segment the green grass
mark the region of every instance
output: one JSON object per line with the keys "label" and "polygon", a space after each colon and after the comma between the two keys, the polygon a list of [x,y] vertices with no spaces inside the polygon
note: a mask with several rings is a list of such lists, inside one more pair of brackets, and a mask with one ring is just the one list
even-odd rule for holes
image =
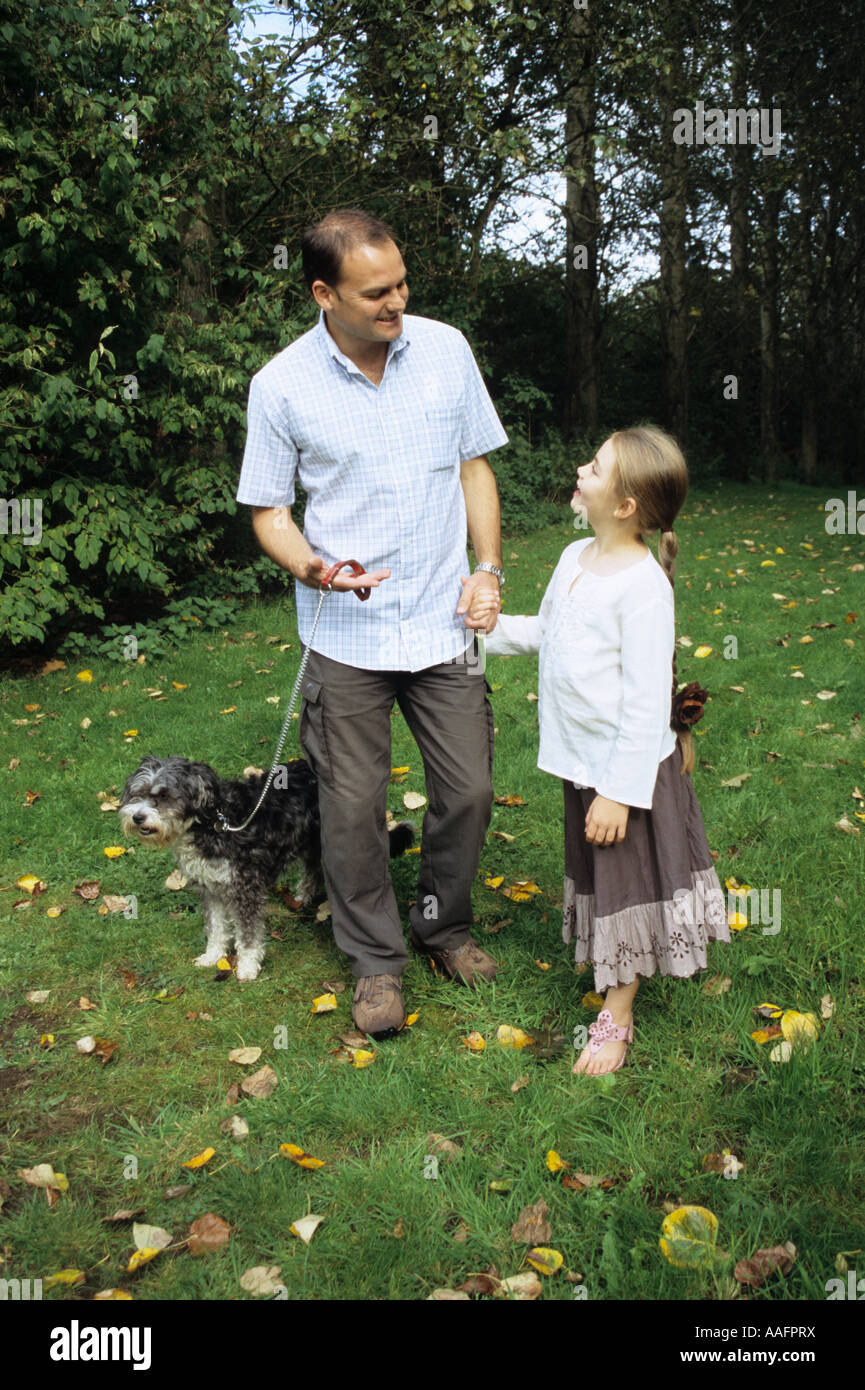
{"label": "green grass", "polygon": [[[571,1076],[572,1049],[547,1062],[495,1046],[473,1055],[460,1040],[473,1028],[491,1041],[500,1022],[571,1035],[594,1016],[580,1001],[594,983],[561,942],[562,814],[560,783],[536,769],[536,661],[492,658],[488,671],[497,724],[495,793],[522,795],[525,807],[495,807],[476,887],[477,937],[502,963],[499,980],[474,992],[437,980],[415,959],[405,973],[405,998],[420,1019],[361,1071],[339,1061],[337,1034],[350,1028],[351,975],[325,924],[273,902],[265,969],[256,984],[243,987],[191,966],[203,940],[197,898],[163,888],[172,860],[141,848],[109,860],[103,848],[121,842],[115,816],[99,811],[99,792],[116,793],[143,753],[183,753],[237,776],[247,764],[268,765],[300,655],[291,605],[255,604],[231,633],[198,635],[171,658],[144,665],[91,661],[92,683],[76,680],[79,667],[0,684],[4,838],[0,868],[0,1102],[6,1116],[0,1147],[2,1276],[37,1279],[69,1266],[85,1271],[86,1284],[45,1292],[48,1299],[90,1298],[96,1290],[122,1285],[137,1299],[246,1298],[238,1279],[250,1265],[279,1264],[289,1298],[422,1298],[494,1263],[502,1277],[517,1273],[526,1254],[509,1229],[525,1205],[546,1199],[552,1240],[590,1299],[722,1299],[730,1296],[734,1260],[791,1239],[799,1252],[793,1271],[752,1292],[753,1299],[822,1299],[838,1253],[864,1247],[861,885],[865,832],[852,791],[865,780],[865,738],[860,737],[863,601],[862,538],[826,536],[821,494],[793,486],[691,495],[681,520],[676,624],[694,646],[680,649],[679,680],[701,679],[713,695],[698,733],[695,784],[720,877],[782,892],[782,928],[775,936],[752,924],[711,949],[705,977],[646,980],[638,993],[629,1065],[603,1081]],[[131,1228],[101,1222],[117,1208],[138,1208],[181,1241],[196,1216],[215,1211],[234,1228],[227,1247],[201,1259],[174,1249],[130,1276]],[[559,525],[505,543],[507,611],[535,612],[560,550],[576,537],[568,515]],[[723,1259],[709,1269],[678,1270],[662,1258],[658,1243],[665,1202],[706,1205],[717,1215]],[[750,1037],[760,1001],[816,1012],[828,992],[837,1006],[811,1051],[779,1066]],[[257,1044],[280,1079],[270,1099],[226,1103],[229,1086],[251,1070],[228,1062],[230,1048]],[[398,816],[405,790],[424,790],[420,757],[399,712],[393,716],[393,763],[412,769],[389,799]],[[551,1147],[573,1167],[615,1179],[608,1190],[568,1191],[544,1167]],[[72,895],[75,881],[96,879],[103,893],[137,895],[137,922]],[[70,1189],[52,1207],[17,1172],[42,1161],[67,1174]],[[535,879],[544,895],[516,904],[484,886],[485,875]],[[450,1137],[464,1152],[425,1178],[429,1131]],[[701,1158],[729,1147],[747,1166],[735,1181],[704,1172]],[[408,907],[418,859],[408,854],[392,866],[398,901]],[[78,1054],[74,1040],[89,1032],[118,1044],[109,1063]],[[309,1004],[329,980],[344,983],[336,1013],[312,1017]],[[311,1210],[326,1217],[308,1248],[289,1234],[290,1222]],[[307,1172],[276,1154],[290,1140],[326,1162]],[[49,885],[27,908],[15,880],[31,872]],[[233,1112],[248,1119],[249,1138],[235,1144],[219,1128]],[[209,1145],[217,1151],[207,1168],[190,1174],[179,1165]],[[562,1273],[544,1281],[544,1298],[574,1298]],[[731,976],[729,992],[712,997],[700,986],[718,971]],[[26,1003],[27,990],[51,989],[45,1004]],[[737,659],[721,656],[728,634],[738,637]],[[844,812],[862,835],[833,828]],[[720,784],[743,771],[751,774],[738,790]],[[169,1200],[164,1190],[184,1180],[189,1192]],[[692,655],[701,642],[715,649],[704,661]],[[295,725],[286,754],[298,756]],[[81,1012],[82,994],[99,1008]]]}

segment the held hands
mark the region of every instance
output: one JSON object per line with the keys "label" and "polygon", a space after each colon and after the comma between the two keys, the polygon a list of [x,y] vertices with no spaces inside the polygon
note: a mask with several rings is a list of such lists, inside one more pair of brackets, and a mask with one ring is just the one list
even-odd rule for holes
{"label": "held hands", "polygon": [[469,577],[461,576],[461,582],[464,586],[456,612],[460,615],[465,614],[465,626],[489,633],[495,628],[500,608],[500,594],[498,578],[484,571],[480,571]]}
{"label": "held hands", "polygon": [[607,846],[625,839],[629,810],[628,806],[597,794],[591,804],[586,815],[585,830],[587,842],[599,846]]}
{"label": "held hands", "polygon": [[[333,578],[332,585],[334,591],[342,591],[368,587],[375,588],[391,574],[390,568],[355,576],[347,569],[343,569]],[[296,576],[299,582],[314,589],[321,589],[321,582],[331,565],[319,556],[312,555],[308,560],[303,571]]]}

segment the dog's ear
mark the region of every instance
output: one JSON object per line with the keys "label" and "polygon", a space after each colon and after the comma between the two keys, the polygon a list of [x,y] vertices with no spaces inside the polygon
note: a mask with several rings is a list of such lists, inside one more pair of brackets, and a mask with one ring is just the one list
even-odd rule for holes
{"label": "dog's ear", "polygon": [[213,769],[207,764],[190,762],[185,770],[186,776],[187,792],[192,810],[199,811],[211,808],[218,797],[219,780]]}

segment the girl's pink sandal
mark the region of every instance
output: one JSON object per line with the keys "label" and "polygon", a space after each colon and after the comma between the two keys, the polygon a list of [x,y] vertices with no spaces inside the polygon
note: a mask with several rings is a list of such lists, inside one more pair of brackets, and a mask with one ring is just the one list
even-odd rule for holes
{"label": "girl's pink sandal", "polygon": [[[613,1024],[611,1011],[603,1009],[599,1014],[596,1022],[589,1026],[588,1030],[591,1040],[589,1044],[590,1056],[596,1054],[607,1041],[624,1041],[629,1045],[633,1040],[633,1021],[626,1027]],[[617,1064],[601,1075],[609,1074],[619,1069],[624,1063],[627,1053],[627,1047]]]}

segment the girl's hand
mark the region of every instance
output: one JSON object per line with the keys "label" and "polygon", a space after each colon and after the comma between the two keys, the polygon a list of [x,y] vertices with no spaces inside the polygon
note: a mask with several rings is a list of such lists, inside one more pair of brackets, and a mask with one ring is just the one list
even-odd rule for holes
{"label": "girl's hand", "polygon": [[606,846],[622,841],[625,837],[629,811],[629,807],[597,794],[587,811],[585,826],[586,842],[600,846]]}
{"label": "girl's hand", "polygon": [[464,586],[456,613],[464,616],[465,625],[489,633],[495,628],[500,608],[499,586],[496,577],[482,571],[469,577],[461,576],[461,582]]}

